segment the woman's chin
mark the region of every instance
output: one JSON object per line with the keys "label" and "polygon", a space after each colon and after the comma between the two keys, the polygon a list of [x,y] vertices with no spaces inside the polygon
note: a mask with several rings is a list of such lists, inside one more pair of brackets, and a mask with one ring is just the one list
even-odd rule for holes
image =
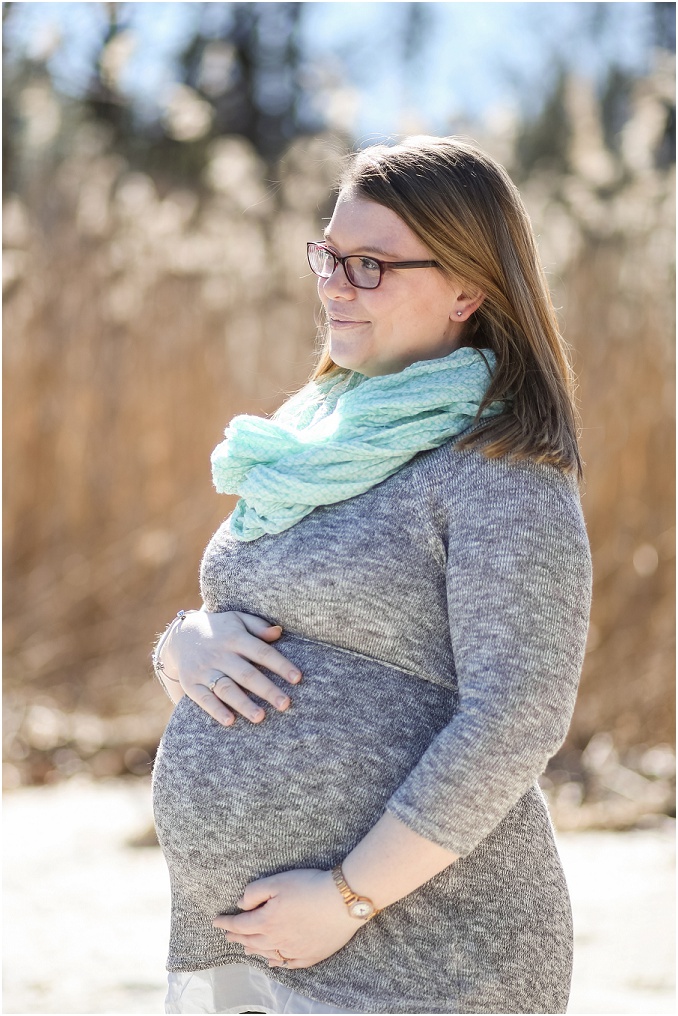
{"label": "woman's chin", "polygon": [[379,360],[355,349],[349,349],[341,344],[331,342],[329,348],[331,359],[337,366],[347,370],[351,370],[369,377],[397,372],[408,363],[401,364],[384,360]]}
{"label": "woman's chin", "polygon": [[336,341],[330,340],[329,352],[334,363],[345,369],[354,370],[363,373],[367,372],[363,368],[366,364],[367,357],[354,347],[352,349],[348,342]]}

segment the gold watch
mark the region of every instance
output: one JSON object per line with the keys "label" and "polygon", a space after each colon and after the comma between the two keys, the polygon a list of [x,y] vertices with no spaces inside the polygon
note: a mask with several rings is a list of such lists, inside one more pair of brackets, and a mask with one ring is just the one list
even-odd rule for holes
{"label": "gold watch", "polygon": [[367,921],[381,911],[375,907],[373,902],[368,898],[359,896],[352,891],[345,880],[342,869],[341,864],[337,864],[331,871],[331,875],[347,906],[350,915],[356,919]]}

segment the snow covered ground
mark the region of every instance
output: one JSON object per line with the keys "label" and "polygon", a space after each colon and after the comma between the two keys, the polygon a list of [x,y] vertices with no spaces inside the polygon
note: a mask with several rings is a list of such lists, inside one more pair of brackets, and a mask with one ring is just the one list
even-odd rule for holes
{"label": "snow covered ground", "polygon": [[[4,795],[4,1014],[163,1013],[164,959],[168,925],[168,878],[159,849],[129,845],[148,830],[151,821],[149,784],[141,780],[89,782],[74,780],[51,787],[22,789]],[[574,983],[569,1013],[574,1014],[675,1013],[674,828],[669,820],[659,829],[619,833],[585,832],[561,834],[559,842],[572,893],[576,930]]]}

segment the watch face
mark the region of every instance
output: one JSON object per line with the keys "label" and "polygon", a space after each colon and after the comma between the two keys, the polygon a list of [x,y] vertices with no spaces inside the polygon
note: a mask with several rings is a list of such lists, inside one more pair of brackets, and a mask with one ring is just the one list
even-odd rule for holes
{"label": "watch face", "polygon": [[349,910],[352,916],[362,919],[365,919],[371,916],[374,912],[374,906],[368,899],[358,899],[350,905]]}

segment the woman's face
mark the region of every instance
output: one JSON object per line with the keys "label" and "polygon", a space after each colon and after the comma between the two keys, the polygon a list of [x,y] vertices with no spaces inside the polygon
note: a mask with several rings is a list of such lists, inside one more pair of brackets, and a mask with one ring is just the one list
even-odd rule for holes
{"label": "woman's face", "polygon": [[[471,301],[461,285],[446,278],[439,268],[391,269],[384,271],[380,285],[373,290],[356,288],[349,282],[340,264],[329,279],[318,279],[318,291],[329,320],[331,357],[336,364],[369,376],[394,373],[419,360],[444,357],[460,345],[465,322],[482,300],[482,295]],[[326,233],[326,244],[338,256],[359,254],[370,255],[382,261],[432,260],[432,254],[396,213],[382,205],[347,192],[340,195]]]}

